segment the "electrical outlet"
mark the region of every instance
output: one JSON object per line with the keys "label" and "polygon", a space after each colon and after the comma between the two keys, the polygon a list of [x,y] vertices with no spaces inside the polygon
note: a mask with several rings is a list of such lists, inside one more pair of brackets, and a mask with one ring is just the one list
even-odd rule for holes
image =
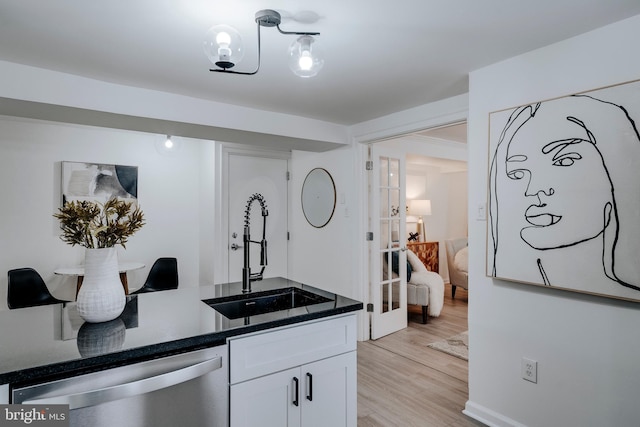
{"label": "electrical outlet", "polygon": [[523,356],[521,363],[521,374],[523,379],[537,384],[537,361],[524,357]]}

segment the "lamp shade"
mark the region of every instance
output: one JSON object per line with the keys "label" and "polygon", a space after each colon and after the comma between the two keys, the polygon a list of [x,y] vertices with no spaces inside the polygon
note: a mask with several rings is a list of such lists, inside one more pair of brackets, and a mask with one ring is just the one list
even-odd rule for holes
{"label": "lamp shade", "polygon": [[324,60],[321,48],[318,47],[317,42],[311,35],[302,35],[289,47],[289,67],[295,74],[301,77],[312,77],[316,75],[324,65]]}
{"label": "lamp shade", "polygon": [[231,68],[241,60],[244,54],[241,37],[237,30],[227,25],[217,25],[209,29],[205,37],[203,47],[206,55],[211,62],[217,66],[224,69]]}
{"label": "lamp shade", "polygon": [[418,199],[416,200],[411,200],[410,203],[410,210],[409,208],[411,214],[417,216],[424,216],[431,215],[431,200],[424,200]]}

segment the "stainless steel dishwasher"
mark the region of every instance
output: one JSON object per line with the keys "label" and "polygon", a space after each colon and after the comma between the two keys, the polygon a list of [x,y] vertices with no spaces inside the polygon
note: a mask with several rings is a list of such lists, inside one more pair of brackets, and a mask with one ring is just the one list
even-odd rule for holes
{"label": "stainless steel dishwasher", "polygon": [[79,427],[124,426],[138,427],[177,426],[185,427],[228,426],[228,380],[227,349],[226,345],[158,359],[40,384],[12,389],[12,404],[69,404],[70,425]]}

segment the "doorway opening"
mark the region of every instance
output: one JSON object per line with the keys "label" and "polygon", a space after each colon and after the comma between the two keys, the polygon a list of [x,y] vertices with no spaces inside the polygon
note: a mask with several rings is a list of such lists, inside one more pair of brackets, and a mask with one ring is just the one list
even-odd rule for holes
{"label": "doorway opening", "polygon": [[[449,276],[446,241],[467,237],[468,227],[467,158],[467,133],[466,120],[380,141],[372,144],[374,153],[378,146],[388,154],[390,149],[394,156],[401,157],[405,164],[402,192],[407,204],[398,207],[404,214],[406,234],[396,239],[396,245],[402,250],[408,249],[418,253],[428,270],[439,274],[445,283],[445,292],[452,294]],[[372,256],[372,248],[369,257],[369,301],[374,301],[380,289],[380,276],[386,272]],[[369,209],[369,218],[376,218],[381,212],[385,212],[378,199],[370,196]],[[415,318],[420,322],[421,308],[409,305],[407,309],[410,321]],[[425,203],[429,202],[430,208],[429,212],[419,212],[411,206]],[[374,182],[369,182],[370,191],[379,191]],[[375,328],[375,305],[370,329]],[[377,231],[377,224],[370,223],[369,230]],[[458,299],[466,298],[466,292],[458,292]],[[386,325],[381,328],[390,332],[394,329]],[[371,337],[381,335],[372,332]]]}
{"label": "doorway opening", "polygon": [[[468,229],[468,188],[466,134],[466,122],[459,122],[451,130],[445,126],[374,143],[393,150],[393,156],[406,160],[404,176],[404,194],[406,198],[406,237],[402,244],[410,248],[409,236],[411,232],[422,233],[426,244],[435,243],[438,249],[436,266],[431,265],[431,269],[441,275],[445,283],[442,310],[438,318],[429,318],[428,324],[423,324],[420,306],[408,305],[406,313],[407,327],[379,338],[360,343],[358,350],[361,357],[366,360],[371,355],[378,357],[388,356],[385,365],[396,360],[411,361],[404,368],[408,376],[422,375],[426,378],[434,378],[441,375],[449,381],[444,387],[434,387],[428,379],[416,381],[416,387],[423,387],[424,393],[445,389],[451,384],[468,388],[468,362],[461,358],[432,349],[430,344],[465,334],[468,330],[468,294],[466,290],[458,290],[454,298],[449,280],[445,240],[466,236]],[[423,231],[417,229],[418,223],[410,208],[411,200],[430,200],[431,213],[422,217]],[[370,375],[380,378],[380,372],[364,363],[360,368],[364,378]],[[369,283],[374,283],[380,270],[369,262]],[[369,218],[376,217],[374,212],[380,212],[381,207],[371,202],[371,197],[368,207]],[[359,399],[370,395],[366,387],[367,382],[363,381],[364,385],[359,388]],[[383,387],[393,390],[397,382],[390,379]],[[375,243],[367,246],[372,253],[380,249]],[[456,139],[444,135],[448,131],[461,136]],[[461,396],[460,405],[465,403],[469,395]],[[393,372],[402,372],[400,367],[394,368]],[[369,225],[370,230],[376,231],[375,226]],[[370,292],[377,290],[370,284]],[[376,152],[372,147],[370,158]],[[387,411],[395,410],[383,406]]]}

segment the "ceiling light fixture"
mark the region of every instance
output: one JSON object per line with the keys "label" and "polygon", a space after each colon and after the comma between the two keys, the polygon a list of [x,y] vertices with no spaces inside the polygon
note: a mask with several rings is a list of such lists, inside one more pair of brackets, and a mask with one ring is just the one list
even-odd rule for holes
{"label": "ceiling light fixture", "polygon": [[242,60],[244,53],[241,36],[235,29],[227,25],[217,25],[209,29],[206,35],[204,43],[204,50],[209,60],[218,67],[209,71],[245,75],[254,75],[259,71],[261,60],[261,27],[276,27],[281,34],[301,36],[289,47],[289,66],[294,73],[301,77],[314,77],[324,64],[322,52],[318,47],[314,36],[321,34],[317,32],[292,32],[280,30],[281,16],[277,11],[267,9],[256,12],[255,17],[258,35],[258,61],[256,70],[251,72],[231,71],[233,67]]}
{"label": "ceiling light fixture", "polygon": [[155,148],[158,154],[165,156],[172,156],[177,154],[181,150],[182,146],[182,141],[180,137],[176,138],[170,135],[166,135],[166,137],[157,138],[155,142]]}
{"label": "ceiling light fixture", "polygon": [[164,143],[164,147],[169,150],[173,148],[174,146],[174,144],[172,140],[170,135],[167,135],[166,139]]}

